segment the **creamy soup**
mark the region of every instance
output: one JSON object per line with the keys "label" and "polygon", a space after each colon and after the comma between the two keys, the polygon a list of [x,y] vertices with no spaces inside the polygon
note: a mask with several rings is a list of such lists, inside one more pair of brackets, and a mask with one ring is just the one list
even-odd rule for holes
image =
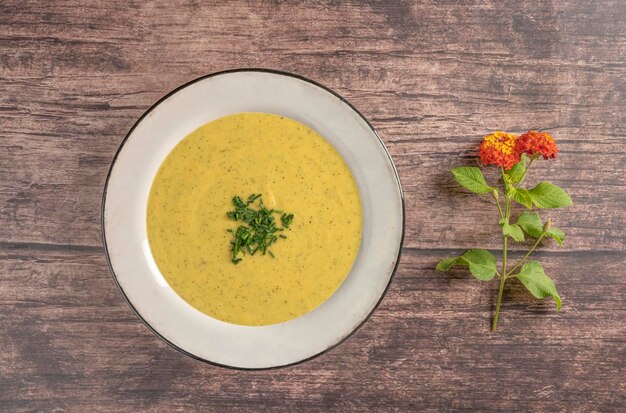
{"label": "creamy soup", "polygon": [[[329,142],[309,127],[288,118],[266,113],[242,113],[221,118],[202,126],[185,137],[169,154],[158,171],[151,188],[147,209],[147,234],[152,254],[162,275],[177,294],[198,310],[212,317],[231,323],[246,325],[266,325],[287,321],[311,311],[330,297],[344,281],[355,260],[361,241],[362,214],[358,190],[351,172],[343,159]],[[232,197],[239,196],[246,200],[250,194],[260,194],[266,207],[286,211],[294,215],[291,225],[281,233],[287,236],[271,245],[271,254],[243,255],[237,265],[232,262],[231,241],[234,235],[227,230],[235,230],[240,224],[227,216],[227,212],[233,209]]]}

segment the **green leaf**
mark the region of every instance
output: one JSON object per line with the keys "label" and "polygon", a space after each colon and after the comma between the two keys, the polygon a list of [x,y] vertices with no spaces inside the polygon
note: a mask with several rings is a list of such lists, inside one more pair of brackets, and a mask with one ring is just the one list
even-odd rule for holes
{"label": "green leaf", "polygon": [[[543,225],[538,214],[534,212],[524,211],[519,216],[517,224],[525,233],[534,238],[539,238],[543,232]],[[556,227],[551,227],[546,231],[546,235],[552,237],[559,245],[563,245],[565,235],[562,230]]]}
{"label": "green leaf", "polygon": [[[436,269],[438,271],[443,271],[443,272],[447,271],[456,264],[461,258],[461,256],[458,256],[454,257],[446,258],[442,260],[437,264]],[[458,263],[459,265],[463,265],[466,263],[462,262],[464,263]]]}
{"label": "green leaf", "polygon": [[489,281],[496,275],[496,259],[489,251],[481,249],[473,249],[465,252],[461,257],[469,266],[470,271],[474,277],[482,281]]}
{"label": "green leaf", "polygon": [[441,271],[447,271],[454,266],[469,266],[469,269],[472,274],[476,278],[483,281],[489,281],[496,275],[496,259],[488,250],[475,249],[473,250],[469,250],[460,256],[446,258],[439,262],[436,267],[436,270]]}
{"label": "green leaf", "polygon": [[541,182],[533,188],[528,191],[534,204],[539,208],[558,208],[572,205],[572,200],[565,190],[549,182]]}
{"label": "green leaf", "polygon": [[512,225],[505,223],[502,226],[503,235],[512,237],[515,241],[519,242],[523,242],[525,238],[522,230],[520,226],[516,224],[512,224]]}
{"label": "green leaf", "polygon": [[509,177],[509,181],[514,185],[516,185],[523,181],[523,178],[525,174],[526,168],[526,154],[522,154],[521,160],[516,164],[512,166],[510,170],[505,173]]}
{"label": "green leaf", "polygon": [[565,235],[563,231],[558,228],[554,227],[550,227],[546,233],[546,235],[551,236],[559,245],[563,245],[565,237]]}
{"label": "green leaf", "polygon": [[529,209],[533,208],[532,207],[532,198],[529,191],[523,188],[511,188],[510,194],[513,200]]}
{"label": "green leaf", "polygon": [[518,219],[517,224],[524,232],[530,236],[535,238],[539,238],[543,232],[543,225],[537,213],[533,212],[525,211],[520,214]]}
{"label": "green leaf", "polygon": [[451,170],[452,173],[456,181],[462,186],[472,192],[479,194],[483,194],[491,192],[494,189],[487,184],[479,167],[458,167]]}
{"label": "green leaf", "polygon": [[541,265],[538,261],[531,260],[527,262],[516,276],[517,278],[535,298],[542,299],[549,297],[553,297],[557,306],[557,310],[560,310],[562,301],[559,295],[558,295],[554,281],[546,275]]}

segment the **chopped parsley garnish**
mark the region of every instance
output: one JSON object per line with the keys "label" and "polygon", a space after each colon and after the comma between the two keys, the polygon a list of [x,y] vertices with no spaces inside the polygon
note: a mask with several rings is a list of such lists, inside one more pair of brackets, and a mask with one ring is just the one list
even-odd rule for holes
{"label": "chopped parsley garnish", "polygon": [[[260,251],[263,255],[268,254],[274,259],[274,253],[268,248],[278,240],[288,238],[280,232],[289,228],[293,221],[295,215],[286,213],[282,211],[271,209],[267,209],[264,205],[260,194],[253,194],[248,197],[247,201],[243,201],[241,197],[237,196],[233,197],[232,202],[235,210],[227,212],[227,216],[234,221],[241,221],[245,223],[234,229],[227,230],[233,235],[230,249],[232,254],[231,261],[235,264],[239,263],[244,255],[248,254],[252,256],[256,253]],[[280,220],[282,227],[277,226],[274,214],[280,215]],[[258,209],[254,209],[253,205],[258,198]]]}
{"label": "chopped parsley garnish", "polygon": [[290,226],[293,220],[294,216],[295,215],[291,214],[282,213],[281,217],[281,221],[284,227],[287,228]]}

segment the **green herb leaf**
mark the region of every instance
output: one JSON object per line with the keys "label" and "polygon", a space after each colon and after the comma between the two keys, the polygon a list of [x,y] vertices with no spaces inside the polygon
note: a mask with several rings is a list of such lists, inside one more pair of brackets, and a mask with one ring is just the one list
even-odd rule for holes
{"label": "green herb leaf", "polygon": [[515,241],[519,242],[523,242],[525,238],[522,230],[520,226],[516,224],[510,224],[504,223],[502,226],[503,235],[512,237]]}
{"label": "green herb leaf", "polygon": [[469,266],[470,271],[474,277],[482,281],[489,281],[496,275],[496,259],[489,251],[481,249],[473,249],[465,252],[461,257]]}
{"label": "green herb leaf", "polygon": [[235,196],[233,199],[233,204],[238,208],[243,208],[246,206],[247,206],[239,196]]}
{"label": "green herb leaf", "polygon": [[520,214],[518,219],[517,224],[524,232],[530,236],[535,238],[539,238],[543,232],[543,225],[537,213],[533,212],[525,211]]}
{"label": "green herb leaf", "polygon": [[532,198],[528,190],[521,188],[511,188],[510,191],[511,197],[513,200],[529,209],[533,208],[532,207]]}
{"label": "green herb leaf", "polygon": [[522,266],[522,268],[516,277],[535,298],[542,299],[549,297],[553,297],[557,306],[557,310],[560,310],[562,301],[559,295],[558,295],[554,281],[546,275],[541,264],[538,261],[532,260]]}
{"label": "green herb leaf", "polygon": [[[443,272],[447,271],[452,267],[458,263],[461,258],[461,256],[455,256],[457,257],[452,257],[446,258],[442,260],[437,264],[436,269],[437,271],[441,271]],[[464,261],[463,264],[465,264]]]}
{"label": "green herb leaf", "polygon": [[510,170],[506,172],[506,176],[507,175],[511,184],[516,185],[522,182],[525,174],[526,168],[526,154],[522,154],[521,159],[518,163],[512,166]]}
{"label": "green herb leaf", "polygon": [[528,191],[531,197],[533,204],[539,208],[558,208],[572,205],[572,200],[565,190],[549,182],[541,182],[533,188]]}
{"label": "green herb leaf", "polygon": [[451,172],[458,183],[465,188],[472,192],[479,194],[483,194],[491,192],[494,188],[490,187],[486,182],[480,168],[476,167],[458,167],[451,170]]}
{"label": "green herb leaf", "polygon": [[546,233],[546,235],[551,236],[559,245],[563,245],[565,237],[565,235],[563,231],[558,228],[554,227],[550,227]]}
{"label": "green herb leaf", "polygon": [[[284,231],[293,221],[295,215],[267,209],[263,203],[260,194],[253,194],[248,197],[245,203],[241,197],[237,196],[233,197],[232,202],[235,209],[226,213],[230,219],[237,221],[242,221],[246,225],[241,225],[234,230],[229,228],[227,231],[234,235],[230,243],[232,255],[231,260],[236,265],[243,259],[239,256],[248,253],[251,257],[259,250],[264,256],[267,252],[274,259],[274,254],[267,248],[282,238],[287,237],[276,232]],[[276,226],[276,221],[273,214],[281,214],[281,220],[283,227]],[[249,207],[258,199],[259,201],[258,210]]]}
{"label": "green herb leaf", "polygon": [[284,227],[287,228],[290,226],[293,221],[294,216],[295,215],[291,214],[282,213],[281,217],[281,221]]}

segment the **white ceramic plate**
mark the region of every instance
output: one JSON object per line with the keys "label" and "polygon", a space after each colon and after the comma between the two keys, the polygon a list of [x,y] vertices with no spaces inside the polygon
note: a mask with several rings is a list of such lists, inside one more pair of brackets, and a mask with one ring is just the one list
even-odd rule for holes
{"label": "white ceramic plate", "polygon": [[[398,263],[404,232],[404,209],[401,185],[391,158],[374,129],[357,110],[337,94],[305,78],[277,71],[244,69],[212,74],[183,85],[160,100],[139,119],[124,140],[114,160],[104,189],[102,215],[103,238],[109,264],[114,277],[130,306],[152,331],[178,350],[195,358],[219,365],[247,369],[271,368],[297,363],[311,358],[339,344],[364,323],[378,305],[390,283]],[[316,130],[332,144],[347,162],[357,182],[363,208],[363,238],[354,266],[342,285],[326,302],[307,314],[283,323],[258,327],[235,325],[212,318],[191,307],[171,289],[160,273],[151,254],[146,234],[146,207],[151,183],[161,163],[178,142],[201,125],[221,117],[241,112],[268,112],[292,118]]]}

